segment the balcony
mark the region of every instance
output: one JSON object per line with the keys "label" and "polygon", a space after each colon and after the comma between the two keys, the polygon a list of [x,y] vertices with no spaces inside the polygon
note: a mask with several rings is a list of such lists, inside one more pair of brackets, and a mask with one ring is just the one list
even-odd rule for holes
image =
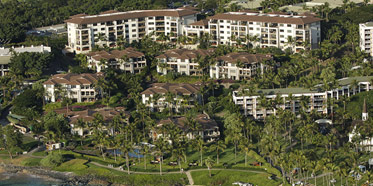
{"label": "balcony", "polygon": [[159,16],[155,18],[156,22],[160,21],[164,21],[164,16]]}

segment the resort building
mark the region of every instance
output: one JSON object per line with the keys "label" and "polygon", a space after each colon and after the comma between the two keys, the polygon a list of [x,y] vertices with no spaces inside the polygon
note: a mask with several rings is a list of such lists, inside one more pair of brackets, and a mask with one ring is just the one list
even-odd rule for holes
{"label": "resort building", "polygon": [[172,112],[178,112],[182,109],[187,109],[197,104],[201,103],[201,95],[199,94],[200,86],[199,84],[174,83],[154,83],[147,89],[141,93],[142,97],[142,102],[153,111],[161,111],[164,109],[168,109]]}
{"label": "resort building", "polygon": [[[114,118],[116,116],[121,115],[122,120],[124,118],[126,123],[127,122],[129,121],[130,114],[122,107],[110,108],[111,107],[98,108],[94,109],[80,108],[75,108],[74,106],[67,109],[66,108],[54,110],[57,114],[62,114],[66,117],[68,118],[70,126],[71,126],[71,133],[73,134],[77,134],[80,136],[87,135],[91,135],[93,131],[92,132],[92,127],[91,127],[95,119],[96,114],[97,115],[101,115],[103,119],[104,125],[102,129],[103,130],[110,130],[110,134],[115,133],[114,129],[108,129],[107,126]],[[84,122],[87,124],[85,128],[78,127],[77,122],[78,124],[79,120]]]}
{"label": "resort building", "polygon": [[200,67],[199,66],[197,61],[199,57],[201,61],[204,57],[214,54],[214,50],[212,49],[205,50],[201,49],[196,50],[182,49],[172,49],[174,50],[169,50],[159,56],[155,57],[158,59],[157,72],[161,74],[166,74],[169,72],[176,72],[181,74],[190,75],[202,75],[202,70],[198,68]]}
{"label": "resort building", "polygon": [[25,47],[24,46],[20,47],[14,47],[10,48],[0,47],[0,76],[4,76],[8,74],[9,72],[9,66],[10,60],[12,56],[13,52],[18,53],[30,52],[43,53],[50,53],[51,51],[51,47],[47,47],[42,45],[41,46],[37,46]]}
{"label": "resort building", "polygon": [[360,43],[360,47],[362,51],[364,51],[369,54],[369,55],[373,57],[373,22],[369,22],[360,24],[359,25]]}
{"label": "resort building", "polygon": [[[329,99],[338,100],[344,96],[350,97],[351,96],[361,92],[373,90],[373,85],[369,84],[372,78],[373,80],[373,76],[367,76],[363,77],[351,77],[338,80],[340,87],[332,90],[325,91],[321,91],[319,87],[315,87],[313,90],[302,88],[293,88],[271,89],[263,89],[251,95],[248,90],[233,91],[233,100],[235,104],[239,106],[246,116],[251,116],[255,119],[263,119],[269,115],[276,115],[277,109],[289,110],[294,113],[298,113],[303,106],[307,113],[313,110],[323,114],[329,114],[332,109],[327,107]],[[265,108],[260,105],[264,98],[274,106],[273,108]],[[306,106],[301,104],[307,101]]]}
{"label": "resort building", "polygon": [[100,96],[100,92],[94,85],[98,80],[102,74],[91,74],[87,73],[83,74],[77,74],[70,73],[66,74],[59,74],[53,75],[50,79],[43,83],[46,92],[45,99],[51,102],[55,102],[59,101],[65,97],[71,98],[73,102],[89,102],[94,101]]}
{"label": "resort building", "polygon": [[[244,11],[240,12],[230,12],[217,14],[207,18],[207,20],[196,22],[185,27],[185,34],[191,37],[195,35],[199,36],[203,33],[209,33],[212,45],[219,45],[223,44],[230,45],[234,45],[238,44],[238,39],[240,42],[247,41],[253,43],[254,46],[267,47],[275,47],[283,49],[290,48],[295,52],[297,52],[307,47],[311,49],[318,48],[321,36],[321,32],[320,19],[311,14],[297,15],[291,15],[284,13],[264,13],[249,11]],[[249,35],[252,39],[247,39]],[[309,43],[309,46],[304,45]]]}
{"label": "resort building", "polygon": [[265,66],[264,62],[268,60],[273,60],[273,57],[271,55],[255,54],[251,54],[244,52],[236,53],[230,53],[224,56],[218,57],[216,61],[215,65],[210,66],[210,77],[218,79],[225,79],[240,80],[249,79],[253,76],[258,74],[262,74],[265,70]]}
{"label": "resort building", "polygon": [[66,20],[68,36],[68,50],[72,52],[81,53],[86,53],[92,50],[95,45],[112,47],[117,46],[118,42],[129,42],[138,41],[146,35],[155,34],[151,37],[155,39],[162,34],[170,36],[171,41],[176,41],[177,37],[183,34],[183,26],[197,21],[197,12],[189,9],[181,9],[147,10],[140,10],[124,12],[110,11],[104,12],[99,15],[89,15],[81,14],[69,17],[71,19]]}
{"label": "resort building", "polygon": [[122,70],[126,73],[140,73],[145,66],[147,65],[146,62],[145,55],[141,52],[136,51],[134,48],[126,48],[125,50],[121,50],[103,51],[105,50],[95,52],[91,52],[87,54],[88,68],[95,70],[96,72],[100,72],[106,68],[110,67],[113,68]]}
{"label": "resort building", "polygon": [[155,130],[151,130],[150,133],[151,137],[155,140],[160,137],[162,136],[164,137],[168,137],[167,130],[167,125],[176,125],[189,140],[194,139],[198,136],[200,136],[203,140],[208,142],[212,142],[218,139],[220,135],[219,127],[218,126],[215,120],[211,119],[208,115],[204,114],[200,114],[198,115],[193,117],[193,122],[196,122],[198,126],[198,130],[194,131],[193,132],[192,128],[188,122],[188,118],[186,117],[180,116],[174,117],[159,121]]}

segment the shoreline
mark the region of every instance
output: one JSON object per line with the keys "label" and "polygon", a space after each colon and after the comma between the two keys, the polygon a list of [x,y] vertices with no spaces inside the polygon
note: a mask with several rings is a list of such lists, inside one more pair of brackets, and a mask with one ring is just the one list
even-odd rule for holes
{"label": "shoreline", "polygon": [[21,166],[9,164],[0,163],[0,174],[24,174],[30,176],[36,176],[34,177],[40,178],[46,181],[47,182],[55,182],[59,185],[112,185],[112,184],[103,179],[95,177],[96,176],[91,175],[83,176],[79,176],[71,172],[62,172],[56,171],[43,167],[31,167]]}

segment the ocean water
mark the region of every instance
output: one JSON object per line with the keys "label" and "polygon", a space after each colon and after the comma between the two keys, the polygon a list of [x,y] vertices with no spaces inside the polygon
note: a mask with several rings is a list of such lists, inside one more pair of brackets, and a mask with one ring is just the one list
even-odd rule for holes
{"label": "ocean water", "polygon": [[0,186],[56,186],[60,184],[57,182],[55,182],[49,181],[40,177],[35,176],[31,175],[23,174],[19,173],[15,174],[11,174],[3,173],[5,174],[0,173]]}

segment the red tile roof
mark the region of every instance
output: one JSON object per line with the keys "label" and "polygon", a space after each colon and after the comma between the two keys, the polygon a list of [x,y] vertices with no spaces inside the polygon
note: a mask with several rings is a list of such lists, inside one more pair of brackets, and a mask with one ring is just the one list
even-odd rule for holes
{"label": "red tile roof", "polygon": [[48,85],[65,84],[72,85],[88,85],[93,84],[98,81],[99,77],[103,75],[101,74],[92,74],[88,73],[80,74],[69,73],[67,74],[58,74],[54,75],[48,80],[43,83],[43,84]]}
{"label": "red tile roof", "polygon": [[130,47],[123,50],[113,50],[108,52],[103,50],[104,51],[91,52],[86,56],[90,56],[97,61],[99,61],[102,59],[110,60],[111,59],[120,59],[125,55],[130,58],[139,58],[145,56],[144,53],[137,51],[134,48]]}
{"label": "red tile roof", "polygon": [[206,19],[213,20],[232,20],[243,21],[264,22],[277,23],[298,24],[307,24],[321,21],[321,19],[310,15],[298,15],[293,15],[295,16],[289,15],[267,14],[252,13],[238,12],[233,12],[229,13],[220,13]]}
{"label": "red tile roof", "polygon": [[114,13],[112,12],[108,13],[104,12],[104,13],[99,15],[85,16],[75,16],[70,19],[64,21],[67,23],[84,24],[89,24],[103,22],[119,20],[138,18],[144,17],[157,16],[161,16],[182,17],[196,14],[199,12],[187,9],[165,9],[163,10],[142,10],[123,12],[118,12]]}
{"label": "red tile roof", "polygon": [[185,59],[194,59],[199,55],[203,57],[204,56],[211,55],[215,52],[214,51],[213,49],[204,50],[204,49],[193,50],[185,49],[172,49],[174,50],[169,50],[165,52],[165,53],[158,56],[155,58],[168,58]]}
{"label": "red tile roof", "polygon": [[200,85],[196,84],[178,83],[155,83],[151,85],[152,86],[141,93],[142,94],[150,95],[157,94],[165,94],[168,92],[170,92],[176,94],[186,95],[197,94],[200,88]]}
{"label": "red tile roof", "polygon": [[223,61],[231,63],[235,63],[238,61],[239,61],[245,64],[249,64],[254,63],[261,62],[265,60],[269,60],[274,58],[270,55],[258,54],[251,54],[244,52],[233,52],[235,53],[230,53],[224,56],[218,57],[217,60]]}

